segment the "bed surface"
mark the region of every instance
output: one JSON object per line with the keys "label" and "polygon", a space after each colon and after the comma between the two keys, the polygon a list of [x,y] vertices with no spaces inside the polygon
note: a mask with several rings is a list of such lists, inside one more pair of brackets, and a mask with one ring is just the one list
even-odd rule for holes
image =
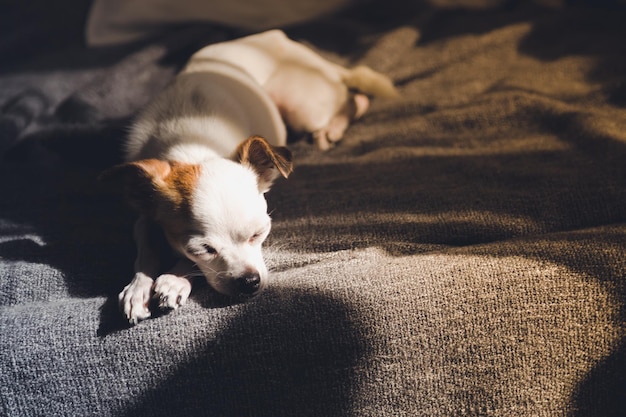
{"label": "bed surface", "polygon": [[85,48],[82,36],[87,5],[73,1],[54,6],[36,2],[0,6],[0,270],[0,415],[246,416],[621,416],[626,408],[625,310],[626,300],[626,10],[575,6],[553,11],[519,3],[505,8],[468,12],[438,10],[428,13],[400,2],[391,8],[364,7],[287,29],[289,36],[307,43],[328,58],[347,65],[365,64],[390,75],[402,94],[398,100],[373,100],[369,113],[350,128],[341,144],[322,154],[305,138],[293,134],[290,145],[296,169],[288,180],[279,181],[267,196],[274,227],[264,249],[272,277],[268,291],[248,303],[234,304],[198,282],[186,307],[128,328],[117,313],[116,295],[131,278],[134,248],[131,236],[133,216],[116,193],[96,181],[97,173],[119,161],[119,146],[134,113],[170,81],[191,54],[205,44],[239,36],[236,30],[202,24],[182,25],[139,43],[107,48]]}

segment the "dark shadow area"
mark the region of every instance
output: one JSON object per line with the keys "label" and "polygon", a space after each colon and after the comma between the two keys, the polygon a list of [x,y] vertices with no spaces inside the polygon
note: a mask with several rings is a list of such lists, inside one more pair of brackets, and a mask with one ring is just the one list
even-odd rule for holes
{"label": "dark shadow area", "polygon": [[323,16],[315,20],[284,28],[285,32],[293,39],[306,42],[322,50],[331,52],[339,57],[359,57],[366,53],[380,35],[399,27],[420,25],[423,20],[427,20],[432,13],[426,5],[419,1],[401,0],[372,0],[363,2],[359,2],[342,10],[331,16]]}
{"label": "dark shadow area", "polygon": [[[548,259],[566,266],[575,271],[588,274],[599,281],[620,304],[621,308],[619,319],[623,324],[626,320],[626,295],[625,268],[620,261],[626,252],[626,229],[622,228],[615,230],[594,230],[590,232],[569,233],[565,236],[548,238],[540,254],[527,253],[526,256]],[[623,416],[626,409],[626,352],[624,348],[626,339],[622,338],[618,346],[586,375],[577,386],[572,396],[575,411],[570,413],[570,417],[614,417]],[[597,256],[598,253],[606,253],[606,257],[600,261]]]}
{"label": "dark shadow area", "polygon": [[131,214],[118,196],[100,185],[96,178],[103,169],[120,161],[120,141],[124,134],[124,125],[101,127],[82,127],[51,129],[25,139],[7,153],[0,165],[0,177],[7,179],[0,183],[0,217],[15,224],[16,234],[26,229],[41,236],[44,245],[37,245],[27,239],[8,239],[0,243],[0,254],[3,259],[49,265],[63,272],[70,292],[78,296],[88,297],[113,293],[128,277],[134,255]]}
{"label": "dark shadow area", "polygon": [[[622,304],[621,319],[626,320],[626,293],[622,265],[614,261],[626,251],[626,238],[620,228],[600,230],[626,221],[626,145],[576,112],[558,112],[530,96],[530,91],[515,91],[516,111],[507,115],[508,126],[493,133],[489,120],[442,112],[445,108],[408,102],[370,115],[359,122],[375,131],[371,139],[355,138],[318,157],[329,164],[298,165],[288,181],[280,181],[267,197],[275,224],[267,244],[305,253],[380,247],[396,257],[459,246],[469,246],[520,238],[538,243],[527,247],[490,245],[485,256],[520,256],[557,263],[601,281]],[[6,52],[0,75],[66,69],[113,67],[110,74],[103,72],[55,103],[43,90],[31,89],[2,103],[0,122],[0,154],[6,152],[0,166],[0,221],[4,222],[0,256],[3,260],[50,266],[62,272],[72,297],[107,296],[97,334],[102,337],[127,327],[118,312],[116,295],[131,278],[135,249],[132,240],[133,215],[115,191],[106,188],[95,179],[102,170],[120,161],[120,145],[133,112],[168,82],[190,54],[209,40],[222,39],[234,32],[191,26],[151,47],[153,40],[119,49],[86,51],[76,25],[86,15],[86,3],[70,12],[66,29],[57,33],[45,18],[55,3],[30,10],[10,9],[15,22],[1,30],[10,37],[0,37],[0,52]],[[323,296],[286,289],[271,291],[240,309],[240,313],[193,357],[185,357],[166,381],[147,390],[124,415],[182,415],[237,416],[350,415],[352,371],[369,348],[345,303]],[[289,29],[290,34],[337,53],[357,56],[366,52],[380,33],[400,24],[424,23],[420,42],[426,43],[464,34],[480,34],[518,22],[533,20],[533,31],[518,47],[523,53],[549,62],[568,55],[588,55],[596,58],[588,79],[603,82],[601,99],[616,107],[626,106],[626,27],[623,14],[579,8],[536,15],[539,8],[512,3],[501,9],[476,13],[450,12],[435,15],[432,20],[419,20],[420,6],[394,1],[395,7],[362,9],[360,21],[354,21],[348,12],[334,19]],[[573,395],[573,417],[617,416],[624,412],[625,372],[624,342],[582,379]],[[558,137],[564,148],[501,152],[475,152],[498,144],[504,135],[514,141],[537,135]],[[418,117],[427,118],[432,131],[451,133],[445,137],[418,133],[410,136],[396,126],[408,125]],[[201,284],[193,291],[206,309],[231,304]],[[72,72],[44,82],[72,84]],[[464,393],[462,386],[458,391],[472,403],[484,393]],[[447,154],[428,153],[429,148],[451,151]],[[19,17],[29,17],[29,25],[19,25]],[[28,237],[29,232],[41,237],[41,244]]]}
{"label": "dark shadow area", "polygon": [[[164,45],[170,54],[162,64],[182,65],[191,54],[207,44],[244,35],[246,31],[205,21],[163,25],[149,38],[125,44],[101,47],[87,47],[85,40],[85,26],[92,1],[64,0],[52,2],[41,0],[18,1],[0,4],[0,13],[3,23],[0,27],[0,52],[4,57],[0,75],[21,72],[48,72],[57,70],[101,68],[115,65],[150,45]],[[366,46],[359,38],[368,33],[387,30],[401,22],[411,22],[426,9],[417,2],[402,0],[393,0],[384,2],[378,1],[363,2],[358,5],[318,19],[284,28],[289,34],[304,39],[313,38],[317,46],[341,53],[355,54],[355,49],[363,50]],[[182,58],[172,60],[174,52]]]}
{"label": "dark shadow area", "polygon": [[351,320],[351,312],[344,303],[327,297],[293,289],[269,290],[261,299],[244,305],[239,314],[229,320],[226,326],[189,358],[183,360],[172,375],[155,387],[151,387],[130,407],[124,411],[123,416],[169,416],[174,415],[197,416],[330,416],[351,415],[351,389],[353,385],[353,370],[367,350],[362,332]]}
{"label": "dark shadow area", "polygon": [[[559,12],[543,16],[537,16],[532,19],[532,31],[519,45],[520,51],[543,60],[550,61],[560,58],[573,55],[584,55],[599,58],[597,67],[617,74],[623,66],[623,61],[621,53],[626,48],[621,41],[626,31],[622,23],[625,10],[616,10],[611,8],[589,7],[583,7],[567,8]],[[613,65],[603,60],[605,58],[615,60]]]}
{"label": "dark shadow area", "polygon": [[[519,256],[555,263],[598,280],[622,307],[618,320],[626,321],[626,289],[622,259],[626,249],[626,234],[623,227],[601,226],[624,223],[626,212],[626,197],[621,165],[623,151],[618,142],[610,142],[612,157],[599,159],[600,151],[588,152],[578,129],[579,141],[571,150],[498,156],[435,157],[401,160],[385,165],[371,163],[346,167],[333,165],[323,168],[330,170],[323,175],[319,167],[301,167],[284,187],[293,190],[305,189],[307,193],[295,197],[308,212],[309,220],[300,224],[296,210],[284,209],[295,202],[276,202],[275,223],[269,243],[297,250],[327,252],[377,246],[399,256],[438,250],[452,246],[475,246],[470,253],[493,257]],[[583,417],[618,416],[623,414],[626,388],[623,346],[611,353],[582,380],[573,394],[572,403],[577,410],[572,416]],[[306,182],[299,184],[300,174],[303,179],[324,177],[324,182],[317,188]],[[284,200],[290,192],[284,189],[275,195]],[[603,218],[598,217],[598,207],[603,207]],[[356,188],[362,190],[362,195],[353,192]],[[479,244],[501,242],[483,247]],[[401,221],[398,213],[407,213]],[[466,220],[459,219],[466,212]]]}
{"label": "dark shadow area", "polygon": [[[87,47],[85,39],[85,25],[92,1],[64,0],[52,2],[41,0],[24,0],[0,4],[0,13],[3,23],[0,27],[0,50],[4,58],[0,70],[0,74],[34,72],[38,73],[72,69],[76,70],[107,67],[115,65],[132,55],[151,45],[164,45],[170,52],[170,56],[164,59],[163,65],[184,63],[191,54],[207,43],[233,36],[238,32],[213,24],[203,23],[165,26],[162,32],[143,40],[120,45],[101,47]],[[174,53],[179,53],[183,60],[171,58]]]}
{"label": "dark shadow area", "polygon": [[[608,226],[599,228],[552,234],[526,240],[525,245],[516,244],[513,240],[510,244],[505,243],[499,247],[490,246],[483,251],[479,246],[471,253],[490,257],[499,256],[520,256],[560,264],[577,273],[584,274],[600,282],[610,295],[619,302],[621,309],[618,320],[623,323],[626,319],[626,283],[624,279],[625,268],[622,260],[626,249],[626,226]],[[622,338],[618,345],[581,380],[572,394],[572,410],[569,417],[591,417],[622,416],[626,407],[626,353],[624,349],[625,340]]]}
{"label": "dark shadow area", "polygon": [[[413,244],[419,253],[421,245],[463,246],[504,240],[511,238],[623,222],[626,218],[626,205],[623,179],[612,174],[613,166],[593,163],[576,150],[570,152],[552,151],[490,155],[401,157],[389,163],[371,162],[297,167],[290,179],[277,185],[276,192],[269,195],[273,211],[274,225],[270,241],[299,250],[330,251],[376,246],[387,248],[394,252],[393,245],[403,241],[408,248]],[[607,207],[602,214],[593,211],[592,207]],[[311,218],[308,222],[300,223],[301,218]]]}
{"label": "dark shadow area", "polygon": [[[131,277],[135,250],[131,235],[134,217],[117,192],[96,180],[101,171],[122,161],[121,149],[131,119],[137,110],[166,85],[192,54],[204,44],[224,39],[228,34],[224,29],[205,25],[175,26],[158,37],[130,45],[108,48],[88,48],[84,43],[84,23],[91,2],[27,0],[0,5],[0,50],[4,56],[0,71],[3,83],[0,93],[0,193],[0,221],[6,224],[0,244],[0,259],[39,265],[49,265],[63,273],[70,293],[79,297],[108,296],[115,297]],[[103,314],[111,311],[114,301],[103,306]],[[34,242],[28,234],[38,235],[42,242]],[[104,328],[119,328],[117,322]]]}
{"label": "dark shadow area", "polygon": [[524,22],[539,14],[545,14],[550,15],[557,12],[547,8],[543,8],[531,1],[504,1],[492,7],[471,9],[457,8],[443,9],[432,14],[432,18],[423,22],[421,28],[422,36],[419,41],[423,44],[469,34],[480,35],[511,25]]}
{"label": "dark shadow area", "polygon": [[570,417],[623,417],[626,409],[626,367],[626,340],[622,339],[620,345],[606,358],[594,367],[581,383],[577,387],[573,397],[576,411],[570,413]]}
{"label": "dark shadow area", "polygon": [[[101,319],[97,334],[103,336],[130,327],[119,312],[117,295],[132,277],[136,250],[132,235],[133,225],[136,217],[123,199],[122,193],[111,185],[98,179],[103,170],[122,162],[121,143],[125,137],[128,121],[124,120],[104,125],[65,125],[40,131],[23,139],[6,153],[0,164],[0,177],[8,180],[0,182],[0,222],[10,222],[13,227],[4,227],[0,239],[0,260],[24,262],[33,265],[46,265],[61,271],[70,294],[79,297],[107,296],[107,300],[101,308]],[[226,305],[229,301],[216,296],[207,308]],[[163,251],[161,259],[164,265],[175,263],[170,252]],[[151,310],[155,319],[166,313],[154,306]],[[193,286],[208,291],[206,283],[201,279]],[[41,242],[33,241],[31,233],[41,238]]]}
{"label": "dark shadow area", "polygon": [[[96,333],[98,337],[105,337],[118,332],[128,330],[132,327],[120,311],[120,309],[117,295],[125,285],[129,282],[132,277],[132,268],[125,271],[123,276],[127,278],[118,288],[113,288],[111,293],[101,307],[100,312],[100,322]],[[196,299],[206,309],[222,308],[235,305],[242,302],[225,296],[218,293],[209,287],[204,277],[195,277],[193,281],[193,290],[189,299]],[[159,308],[157,299],[152,299],[149,306],[151,316],[146,320],[156,320],[175,312],[175,310],[163,310]]]}
{"label": "dark shadow area", "polygon": [[596,63],[587,72],[587,79],[604,84],[603,92],[608,103],[618,107],[626,107],[626,93],[624,75],[626,71],[626,62],[623,58],[626,54],[626,44],[622,41],[626,36],[626,28],[623,24],[626,9],[626,5],[619,5],[614,2],[601,2],[608,7],[601,8],[600,4],[586,3],[580,7],[568,8],[554,15],[532,19],[533,26],[532,31],[519,45],[519,50],[523,53],[550,62],[563,58],[574,56],[581,56],[592,57]]}
{"label": "dark shadow area", "polygon": [[138,44],[103,48],[87,48],[85,44],[85,24],[92,1],[64,0],[49,2],[44,0],[4,1],[0,6],[2,21],[0,28],[0,51],[4,57],[2,66],[0,66],[0,74],[29,71],[45,72],[58,69],[100,67],[114,64],[128,54],[142,46]]}
{"label": "dark shadow area", "polygon": [[[624,108],[626,104],[625,74],[626,70],[626,53],[624,17],[624,7],[612,2],[602,2],[611,7],[605,9],[584,7],[568,9],[559,14],[533,21],[533,29],[519,46],[521,52],[549,62],[568,57],[590,57],[594,63],[586,73],[587,80],[602,84],[601,94],[607,103],[618,108]],[[626,251],[626,235],[622,232],[583,231],[565,236],[549,238],[556,240],[547,244],[553,248],[531,256],[555,261],[575,270],[587,273],[605,284],[621,303],[621,321],[626,320],[626,289],[623,264],[614,261],[621,258]],[[581,112],[557,115],[544,112],[543,122],[545,127],[594,160],[598,167],[606,167],[606,177],[620,179],[619,189],[624,191],[626,144],[622,138],[614,137],[605,130],[612,122],[608,119],[592,123],[590,118]],[[616,349],[593,368],[578,385],[572,397],[575,410],[570,413],[571,417],[590,417],[623,416],[626,409],[626,355],[623,339]],[[599,252],[613,255],[603,262],[595,257]],[[579,258],[573,264],[568,256],[574,250]],[[620,210],[625,211],[622,202]]]}

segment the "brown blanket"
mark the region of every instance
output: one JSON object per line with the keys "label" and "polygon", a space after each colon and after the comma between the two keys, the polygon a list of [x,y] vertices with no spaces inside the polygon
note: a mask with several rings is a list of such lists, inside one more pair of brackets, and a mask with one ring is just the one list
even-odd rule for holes
{"label": "brown blanket", "polygon": [[0,169],[0,415],[391,416],[621,416],[626,410],[625,310],[626,300],[626,14],[625,10],[573,7],[553,12],[528,6],[469,13],[438,12],[427,15],[402,3],[394,8],[366,8],[287,30],[290,35],[342,64],[366,64],[393,77],[402,94],[398,100],[373,100],[370,112],[349,129],[342,143],[322,154],[303,137],[292,137],[296,168],[291,178],[279,182],[268,196],[275,225],[265,248],[273,279],[267,292],[245,304],[231,304],[200,283],[185,308],[128,329],[119,322],[115,296],[132,275],[131,216],[113,194],[94,183],[98,171],[112,163],[129,117],[169,80],[191,52],[207,42],[235,36],[235,31],[195,26],[169,32],[158,39],[122,49],[90,51],[75,43],[69,30],[55,42],[42,34],[42,47],[29,46],[23,30],[2,45],[12,59],[0,73],[1,150],[10,148]]}

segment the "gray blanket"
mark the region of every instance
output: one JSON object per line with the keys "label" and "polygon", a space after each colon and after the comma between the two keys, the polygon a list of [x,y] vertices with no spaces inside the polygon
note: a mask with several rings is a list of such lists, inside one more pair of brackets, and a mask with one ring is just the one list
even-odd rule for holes
{"label": "gray blanket", "polygon": [[626,256],[626,14],[625,10],[573,7],[551,12],[526,5],[472,13],[450,12],[423,13],[418,7],[399,3],[393,8],[365,7],[287,30],[289,34],[343,65],[366,64],[393,77],[403,96],[395,100],[373,100],[370,112],[350,128],[341,144],[322,154],[305,137],[291,135],[296,169],[288,180],[280,181],[268,195],[274,226],[265,248],[272,281],[266,293],[246,303],[232,303],[198,280],[187,306],[128,329],[117,310],[116,295],[131,278],[134,247],[131,236],[133,216],[117,193],[96,182],[98,172],[119,161],[119,144],[134,113],[169,81],[191,53],[203,45],[240,35],[231,29],[193,25],[173,29],[156,38],[121,48],[87,49],[80,43],[86,5],[58,9],[46,2],[35,8],[2,5],[0,81],[0,324],[0,415],[17,416],[621,416],[626,414]]}

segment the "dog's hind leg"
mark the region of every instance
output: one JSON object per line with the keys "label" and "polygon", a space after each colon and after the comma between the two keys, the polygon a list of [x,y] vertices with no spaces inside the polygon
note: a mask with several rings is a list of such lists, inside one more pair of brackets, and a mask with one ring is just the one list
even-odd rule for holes
{"label": "dog's hind leg", "polygon": [[358,94],[351,94],[345,105],[340,109],[338,113],[334,115],[326,126],[313,132],[312,137],[317,147],[322,150],[327,150],[334,143],[342,139],[344,134],[351,122],[360,118],[367,110],[369,106],[369,99],[366,95],[357,93]]}

